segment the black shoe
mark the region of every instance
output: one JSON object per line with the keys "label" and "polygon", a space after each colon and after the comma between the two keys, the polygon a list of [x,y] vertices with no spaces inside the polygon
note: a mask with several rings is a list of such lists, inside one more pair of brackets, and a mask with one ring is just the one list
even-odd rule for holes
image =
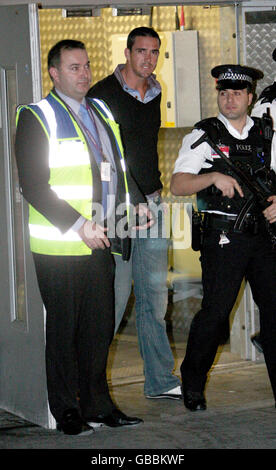
{"label": "black shoe", "polygon": [[67,409],[63,414],[61,421],[57,425],[57,430],[69,435],[80,435],[78,434],[86,435],[90,434],[94,432],[93,428],[83,421],[76,409]]}
{"label": "black shoe", "polygon": [[192,391],[186,390],[188,391],[183,391],[184,403],[184,404],[190,411],[205,410],[206,410],[207,406],[205,398],[203,392],[198,392]]}
{"label": "black shoe", "polygon": [[263,353],[263,351],[260,339],[260,333],[256,333],[256,334],[251,336],[251,341],[256,348],[260,353]]}
{"label": "black shoe", "polygon": [[131,417],[127,416],[119,410],[118,409],[114,409],[110,414],[106,416],[100,415],[87,419],[89,425],[96,427],[99,426],[119,427],[122,426],[131,426],[139,424],[143,422],[143,420],[139,418],[135,417]]}

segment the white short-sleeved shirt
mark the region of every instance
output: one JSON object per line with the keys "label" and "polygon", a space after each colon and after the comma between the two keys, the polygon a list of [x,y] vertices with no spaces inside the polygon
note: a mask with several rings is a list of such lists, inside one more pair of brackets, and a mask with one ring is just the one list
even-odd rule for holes
{"label": "white short-sleeved shirt", "polygon": [[261,103],[261,100],[257,101],[251,113],[251,116],[262,117],[263,114],[267,112],[267,108],[269,108],[271,117],[272,117],[274,130],[276,130],[276,100],[275,98],[272,102],[272,103],[267,102],[265,103]]}
{"label": "white short-sleeved shirt", "polygon": [[[183,139],[181,148],[180,148],[178,157],[175,163],[173,174],[181,172],[182,173],[198,174],[202,168],[211,168],[213,159],[211,146],[205,142],[204,142],[194,149],[191,149],[191,145],[197,141],[204,133],[202,130],[194,129],[190,134],[186,135]],[[241,140],[246,139],[251,128],[254,124],[254,121],[248,116],[244,127],[241,134],[237,131],[225,117],[219,112],[218,118],[226,127],[229,133],[234,137]],[[271,163],[271,167],[276,173],[276,151],[273,152],[273,148],[272,147]],[[210,212],[215,212],[220,214],[224,214],[224,212],[216,211],[207,211]],[[276,141],[273,137],[274,148],[276,149]],[[229,215],[237,215],[235,214],[226,214]]]}
{"label": "white short-sleeved shirt", "polygon": [[[211,168],[213,159],[212,156],[212,151],[210,145],[204,142],[194,149],[191,149],[191,145],[195,142],[202,136],[203,132],[201,129],[194,129],[191,133],[186,135],[183,139],[179,153],[175,163],[173,173],[190,173],[197,175],[202,168]],[[246,123],[241,134],[237,131],[223,115],[219,112],[218,118],[226,127],[230,134],[237,139],[243,140],[248,137],[248,133],[255,122],[247,115]],[[271,167],[276,173],[276,138],[275,134],[272,141],[271,162]],[[276,114],[276,101],[275,103],[275,116]]]}
{"label": "white short-sleeved shirt", "polygon": [[[183,172],[184,173],[198,174],[202,168],[211,168],[213,159],[211,146],[205,142],[204,142],[194,149],[191,149],[191,145],[199,139],[204,133],[202,130],[194,129],[192,132],[184,137],[182,143],[177,160],[176,160],[173,173]],[[229,133],[234,137],[238,139],[243,140],[247,138],[249,131],[254,124],[253,120],[248,115],[247,117],[246,124],[243,129],[241,134],[237,131],[223,115],[219,112],[218,118],[226,127]]]}

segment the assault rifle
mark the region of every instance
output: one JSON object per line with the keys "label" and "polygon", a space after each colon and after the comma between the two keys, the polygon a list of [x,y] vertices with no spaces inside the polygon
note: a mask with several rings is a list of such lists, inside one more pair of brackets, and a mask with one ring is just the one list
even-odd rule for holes
{"label": "assault rifle", "polygon": [[[250,192],[250,195],[243,206],[235,222],[234,229],[235,229],[240,231],[245,221],[246,216],[254,204],[256,204],[263,210],[272,204],[267,201],[268,197],[276,194],[276,187],[275,183],[276,179],[273,171],[268,169],[265,165],[248,176],[246,173],[244,173],[237,163],[235,164],[228,158],[212,140],[206,132],[191,146],[192,150],[204,142],[207,142],[210,146],[225,162],[232,171],[234,175],[238,176]],[[267,223],[267,229],[271,237],[273,244],[276,244],[276,222],[271,224]],[[266,135],[263,137],[268,139],[272,136]],[[268,133],[267,125],[265,132]],[[269,116],[269,113],[264,117]]]}

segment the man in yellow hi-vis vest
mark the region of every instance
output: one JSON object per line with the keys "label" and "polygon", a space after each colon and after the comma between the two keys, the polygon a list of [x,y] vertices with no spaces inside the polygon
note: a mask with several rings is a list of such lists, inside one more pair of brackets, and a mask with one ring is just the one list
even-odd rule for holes
{"label": "man in yellow hi-vis vest", "polygon": [[[84,44],[74,40],[63,40],[56,44],[48,53],[48,69],[55,88],[38,103],[19,106],[17,114],[16,155],[20,184],[23,195],[29,204],[29,219],[30,247],[33,255],[41,296],[46,309],[46,365],[49,406],[57,422],[57,428],[67,434],[81,434],[93,432],[93,426],[105,425],[113,427],[138,424],[142,419],[129,417],[116,408],[110,396],[106,379],[106,365],[109,346],[114,332],[114,269],[113,252],[121,254],[125,260],[129,255],[129,238],[131,207],[145,201],[125,165],[119,129],[109,109],[101,100],[84,98],[91,84],[90,64]],[[153,222],[145,205],[139,205],[139,211],[147,215],[146,226]]]}

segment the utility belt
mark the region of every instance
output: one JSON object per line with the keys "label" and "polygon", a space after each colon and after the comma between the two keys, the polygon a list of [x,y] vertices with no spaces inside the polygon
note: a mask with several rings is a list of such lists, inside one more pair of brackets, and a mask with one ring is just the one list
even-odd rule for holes
{"label": "utility belt", "polygon": [[262,225],[263,228],[263,223],[261,223],[261,218],[247,213],[241,228],[236,228],[235,225],[237,216],[227,215],[212,213],[207,213],[204,215],[203,226],[203,230],[208,229],[221,230],[226,232],[245,233],[255,234],[259,233]]}
{"label": "utility belt", "polygon": [[204,234],[205,230],[217,230],[223,233],[246,233],[255,235],[265,230],[265,221],[264,217],[247,214],[243,222],[242,227],[238,228],[235,226],[237,218],[237,216],[203,212],[205,213],[193,212],[192,221],[192,247],[194,251],[200,250],[202,246]]}

